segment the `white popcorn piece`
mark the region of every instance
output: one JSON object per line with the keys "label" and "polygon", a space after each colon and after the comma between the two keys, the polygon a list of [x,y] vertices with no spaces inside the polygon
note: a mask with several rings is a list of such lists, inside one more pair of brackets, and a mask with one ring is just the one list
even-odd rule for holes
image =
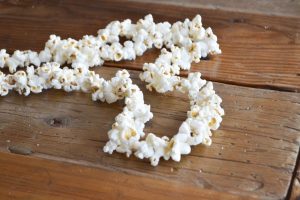
{"label": "white popcorn piece", "polygon": [[39,58],[41,62],[50,62],[52,57],[51,53],[49,49],[50,48],[44,47],[46,48],[39,53]]}
{"label": "white popcorn piece", "polygon": [[7,54],[5,49],[1,49],[0,52],[0,68],[3,68],[4,67],[6,62],[9,57],[9,54]]}
{"label": "white popcorn piece", "polygon": [[190,153],[191,151],[191,146],[187,143],[188,137],[188,135],[184,134],[178,134],[174,136],[173,140],[171,140],[172,148],[170,154],[172,159],[175,161],[179,162],[181,159],[181,155],[186,155]]}
{"label": "white popcorn piece", "polygon": [[8,93],[10,89],[8,82],[4,73],[2,72],[0,72],[0,95],[2,96],[6,96]]}

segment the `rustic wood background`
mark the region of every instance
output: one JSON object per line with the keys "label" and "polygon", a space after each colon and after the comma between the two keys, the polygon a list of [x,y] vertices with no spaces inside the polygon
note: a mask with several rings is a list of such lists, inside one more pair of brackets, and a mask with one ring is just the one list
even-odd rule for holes
{"label": "rustic wood background", "polygon": [[[151,12],[156,21],[175,21],[201,14],[205,26],[211,26],[218,36],[223,54],[218,56],[211,56],[197,64],[193,64],[192,71],[200,71],[206,79],[214,81],[215,88],[224,101],[223,106],[226,112],[221,128],[214,133],[212,147],[196,146],[190,155],[183,157],[182,162],[162,161],[158,167],[151,167],[147,161],[142,161],[119,154],[107,155],[101,151],[114,118],[122,108],[123,102],[110,105],[92,101],[87,94],[77,93],[68,93],[53,90],[27,97],[23,97],[13,93],[0,100],[0,199],[171,199],[296,199],[300,197],[299,159],[300,131],[300,1],[235,0],[225,1],[168,0],[152,1],[76,1],[66,0],[62,1],[12,0],[0,2],[0,48],[6,48],[10,53],[17,49],[26,49],[41,50],[50,34],[55,33],[65,38],[70,37],[78,39],[86,34],[95,34],[98,29],[104,27],[109,21],[129,18],[136,20]],[[154,118],[147,126],[147,131],[170,136],[176,132],[181,122],[185,119],[188,105],[186,96],[175,93],[159,94],[145,90],[145,85],[137,78],[143,62],[153,61],[158,54],[157,50],[151,50],[133,62],[108,63],[94,70],[109,79],[119,68],[128,68],[133,79],[144,91],[146,102],[151,104]]]}

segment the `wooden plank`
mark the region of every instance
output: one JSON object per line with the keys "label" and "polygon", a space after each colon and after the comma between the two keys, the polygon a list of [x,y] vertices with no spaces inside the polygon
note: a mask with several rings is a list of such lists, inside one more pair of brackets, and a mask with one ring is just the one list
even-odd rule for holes
{"label": "wooden plank", "polygon": [[[15,151],[32,152],[32,156],[75,162],[79,164],[93,166],[99,168],[107,168],[131,175],[152,178],[156,180],[175,181],[196,187],[266,199],[281,199],[286,196],[296,162],[300,141],[300,93],[280,92],[215,83],[216,90],[224,100],[223,106],[226,112],[221,129],[215,132],[212,147],[197,146],[193,149],[191,155],[183,157],[182,162],[162,161],[158,167],[154,168],[146,161],[140,161],[133,157],[129,159],[120,154],[106,155],[101,150],[107,138],[106,134],[113,122],[113,119],[122,108],[123,102],[110,105],[91,101],[87,94],[75,93],[67,93],[53,90],[40,94],[27,97],[22,97],[12,93],[0,101],[0,149],[4,152]],[[187,98],[183,95],[175,93],[170,93],[163,95],[146,91],[143,83],[138,80],[138,71],[130,71],[135,83],[140,85],[144,92],[147,103],[151,104],[154,118],[147,126],[147,132],[153,132],[159,135],[172,135],[176,132],[180,124],[185,118],[188,107]],[[108,78],[117,70],[111,67],[96,68],[97,72]]]}
{"label": "wooden plank", "polygon": [[175,5],[187,7],[200,8],[216,9],[221,10],[234,11],[246,13],[256,13],[265,15],[280,16],[299,17],[300,13],[300,5],[299,1],[283,0],[226,0],[228,1],[212,0],[208,1],[204,0],[132,0],[139,2],[146,2],[163,4],[168,5]]}
{"label": "wooden plank", "polygon": [[[219,56],[211,57],[209,61],[204,61],[193,65],[192,71],[201,71],[206,78],[218,82],[289,91],[300,91],[300,70],[299,66],[300,60],[300,22],[299,17],[287,17],[269,16],[257,14],[248,14],[236,12],[188,7],[164,5],[148,3],[109,1],[91,1],[87,4],[83,1],[45,1],[40,2],[32,1],[17,1],[13,2],[7,1],[0,3],[0,26],[5,28],[1,30],[0,37],[1,48],[6,48],[12,51],[16,49],[29,49],[40,50],[51,32],[65,37],[79,38],[85,34],[95,34],[97,30],[112,20],[121,20],[127,18],[136,20],[151,12],[157,21],[163,21],[167,20],[171,22],[182,20],[186,17],[192,17],[199,12],[203,16],[204,26],[211,26],[218,36],[223,54]],[[153,53],[147,55],[133,62],[109,63],[109,65],[126,67],[133,69],[141,69],[143,63],[153,61],[157,54]]]}
{"label": "wooden plank", "polygon": [[199,188],[192,185],[186,185],[179,182],[174,182],[163,180],[157,180],[146,177],[134,176],[114,171],[97,168],[87,167],[54,161],[4,153],[0,153],[0,174],[1,178],[0,187],[0,193],[1,199],[106,199],[132,199],[130,200],[139,199],[191,199],[246,199],[246,198]]}

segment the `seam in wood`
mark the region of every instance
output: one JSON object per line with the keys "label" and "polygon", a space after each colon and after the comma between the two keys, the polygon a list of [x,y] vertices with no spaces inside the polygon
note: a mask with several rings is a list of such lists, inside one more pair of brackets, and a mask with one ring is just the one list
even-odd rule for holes
{"label": "seam in wood", "polygon": [[[233,85],[245,87],[262,89],[273,90],[277,91],[286,92],[300,93],[300,89],[296,88],[287,87],[275,85],[259,84],[252,83],[254,84],[238,82],[234,81],[226,80],[221,81],[214,78],[213,78],[203,75],[202,77],[207,80],[210,81],[231,85]],[[112,63],[106,63],[102,66],[105,67],[112,67],[117,68],[124,69],[141,72],[143,70],[141,69],[137,69],[129,66],[129,67],[125,65],[121,68],[120,66],[115,65]],[[181,77],[187,77],[187,74],[180,74]]]}
{"label": "seam in wood", "polygon": [[293,183],[294,181],[297,177],[297,172],[300,162],[299,163],[300,157],[300,146],[298,152],[298,153],[295,166],[293,172],[292,177],[289,184],[289,188],[286,196],[286,199],[291,199],[292,192],[293,188]]}

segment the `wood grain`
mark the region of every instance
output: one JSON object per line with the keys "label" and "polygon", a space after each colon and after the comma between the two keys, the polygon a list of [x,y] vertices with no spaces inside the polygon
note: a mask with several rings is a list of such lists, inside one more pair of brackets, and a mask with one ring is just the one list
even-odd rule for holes
{"label": "wood grain", "polygon": [[212,9],[232,11],[246,13],[256,13],[265,15],[280,16],[287,17],[285,16],[294,17],[299,17],[300,13],[300,1],[298,0],[239,0],[228,0],[224,1],[220,0],[209,0],[211,1],[203,0],[134,0],[132,1],[156,3],[168,5],[174,5],[187,7]]}
{"label": "wood grain", "polygon": [[[214,0],[222,9],[199,6],[202,1],[189,0],[191,6],[182,6],[176,2],[172,5],[166,5],[167,0],[157,3],[126,1],[86,1],[56,0],[51,1],[29,0],[0,0],[0,48],[6,48],[11,52],[17,49],[26,49],[41,50],[44,43],[52,33],[65,37],[81,38],[85,34],[95,34],[98,29],[104,27],[109,21],[129,18],[136,20],[149,13],[153,14],[156,21],[167,21],[174,22],[198,14],[202,15],[205,26],[211,26],[218,36],[223,54],[218,56],[211,56],[197,64],[193,64],[192,71],[200,71],[206,79],[213,81],[217,91],[224,101],[223,106],[226,112],[221,128],[214,133],[212,147],[196,146],[189,156],[183,157],[182,162],[162,161],[159,167],[151,167],[147,161],[142,161],[119,154],[108,155],[103,153],[102,149],[107,139],[106,133],[110,128],[115,116],[122,110],[123,102],[110,105],[92,102],[87,94],[62,92],[53,90],[23,98],[13,93],[0,100],[0,197],[26,199],[75,199],[134,199],[147,198],[194,199],[198,198],[215,199],[257,198],[262,199],[284,199],[291,191],[291,197],[297,197],[299,193],[295,168],[300,144],[300,93],[292,93],[300,91],[300,19],[297,0],[284,5],[282,1],[273,0],[274,6],[282,5],[274,17],[272,11],[263,13],[265,1],[250,0],[257,3],[255,14],[252,7],[247,7],[245,1],[240,1],[235,10],[226,8],[225,3]],[[189,101],[185,96],[177,93],[169,93],[162,95],[144,90],[146,85],[137,78],[143,63],[153,61],[160,51],[151,50],[133,62],[107,63],[101,68],[94,69],[108,79],[119,68],[129,68],[134,81],[143,89],[147,103],[151,104],[155,119],[147,124],[146,131],[170,136],[176,132],[181,122],[185,119]],[[238,7],[249,8],[249,14]],[[226,6],[232,4],[236,0],[230,0]],[[15,154],[28,155],[23,157]],[[181,74],[186,77],[187,72]],[[294,183],[293,189],[289,188]]]}
{"label": "wood grain", "polygon": [[145,177],[134,176],[115,171],[89,167],[80,166],[66,163],[50,161],[48,160],[9,154],[4,153],[0,153],[0,175],[2,178],[0,184],[0,193],[1,199],[79,199],[101,199],[105,200],[124,199],[147,199],[151,200],[156,199],[164,199],[168,200],[179,199],[231,199],[251,199],[199,188],[192,185],[184,185],[179,182],[161,180],[157,180]]}
{"label": "wood grain", "polygon": [[[213,81],[247,86],[288,91],[300,91],[300,17],[289,17],[269,16],[258,14],[248,14],[239,12],[205,9],[172,5],[117,1],[86,1],[72,1],[68,0],[62,1],[37,1],[29,0],[25,1],[1,1],[0,26],[6,28],[1,30],[0,35],[1,48],[6,48],[11,52],[16,49],[28,49],[41,50],[50,33],[60,34],[63,38],[69,37],[78,38],[85,34],[95,34],[98,29],[104,27],[109,21],[129,18],[136,20],[149,13],[153,14],[156,21],[163,21],[167,20],[171,22],[182,20],[186,17],[192,17],[198,13],[202,15],[205,26],[211,26],[218,36],[223,54],[219,56],[211,57],[206,61],[193,65],[192,71],[201,71],[206,78]],[[141,69],[143,63],[152,61],[156,58],[156,53],[148,53],[148,56],[141,58],[134,62],[108,63],[109,65],[126,67],[133,69]]]}
{"label": "wood grain", "polygon": [[[93,166],[97,168],[107,168],[134,176],[136,175],[157,180],[175,181],[201,188],[259,198],[265,198],[278,199],[286,196],[298,154],[300,139],[300,93],[279,92],[215,83],[216,90],[224,100],[223,104],[226,114],[220,130],[216,131],[211,147],[198,146],[193,149],[191,155],[184,157],[180,163],[169,161],[162,161],[159,167],[154,168],[146,161],[141,161],[134,158],[127,159],[124,155],[118,154],[109,155],[105,154],[101,150],[107,138],[106,134],[113,122],[113,118],[121,111],[123,103],[109,105],[91,101],[87,94],[75,93],[67,93],[53,90],[40,94],[27,97],[22,97],[12,93],[0,101],[0,150],[8,153],[10,148],[32,151],[31,155],[51,159]],[[181,122],[185,119],[188,106],[187,96],[169,93],[164,95],[148,92],[137,77],[139,72],[130,70],[133,79],[144,90],[146,102],[151,104],[154,118],[147,126],[146,131],[170,136],[176,132]],[[106,78],[111,77],[117,69],[110,67],[102,67],[95,70]]]}

